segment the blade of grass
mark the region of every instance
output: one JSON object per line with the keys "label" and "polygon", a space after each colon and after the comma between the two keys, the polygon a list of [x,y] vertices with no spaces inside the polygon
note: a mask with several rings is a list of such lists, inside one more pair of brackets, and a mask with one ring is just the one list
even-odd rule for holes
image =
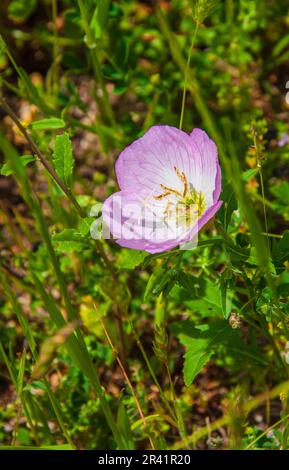
{"label": "blade of grass", "polygon": [[[17,375],[16,370],[14,366],[10,361],[8,357],[5,352],[4,348],[0,340],[0,356],[4,362],[6,366],[9,373],[10,378],[13,384],[16,391],[17,391]],[[23,395],[21,394],[20,400],[21,400],[24,412],[32,432],[32,434],[37,445],[39,444],[39,440],[37,430],[35,425],[34,425],[32,417],[28,406],[25,399],[23,399]]]}
{"label": "blade of grass", "polygon": [[86,8],[83,0],[77,0],[78,5],[81,15],[82,22],[84,31],[86,36],[86,44],[90,54],[95,76],[97,82],[100,84],[103,95],[103,106],[106,114],[110,122],[113,127],[115,126],[115,120],[112,108],[110,102],[108,94],[102,75],[99,61],[98,56],[96,52],[96,46],[94,38],[88,20]]}

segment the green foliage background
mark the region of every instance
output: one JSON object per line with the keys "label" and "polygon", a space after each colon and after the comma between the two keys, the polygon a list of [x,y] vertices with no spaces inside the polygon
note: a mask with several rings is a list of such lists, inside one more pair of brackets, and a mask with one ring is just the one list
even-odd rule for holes
{"label": "green foliage background", "polygon": [[[289,9],[287,1],[203,0],[142,1],[126,0],[3,0],[0,7],[0,98],[1,116],[0,139],[1,176],[0,183],[0,279],[0,448],[103,449],[204,449],[288,449],[289,331],[289,148],[287,91],[289,48]],[[216,141],[222,168],[222,207],[212,224],[200,233],[198,247],[189,251],[174,250],[159,255],[119,248],[115,243],[91,238],[104,199],[117,189],[113,165],[120,151],[154,124],[179,126],[180,118],[185,131],[201,126]]]}

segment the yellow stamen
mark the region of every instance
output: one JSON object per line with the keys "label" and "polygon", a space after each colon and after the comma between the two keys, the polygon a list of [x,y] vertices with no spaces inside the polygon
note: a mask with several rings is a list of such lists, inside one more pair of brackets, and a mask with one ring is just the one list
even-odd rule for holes
{"label": "yellow stamen", "polygon": [[159,200],[166,198],[167,196],[171,194],[172,193],[168,191],[164,193],[157,196],[154,196],[154,199]]}
{"label": "yellow stamen", "polygon": [[168,192],[177,196],[182,197],[182,194],[178,191],[162,184],[160,184],[161,188]]}
{"label": "yellow stamen", "polygon": [[183,184],[184,184],[183,197],[187,195],[189,187],[188,181],[186,176],[184,172],[180,170],[175,166],[174,165],[174,169],[177,175]]}
{"label": "yellow stamen", "polygon": [[178,191],[163,184],[159,185],[164,191],[163,193],[153,197],[155,200],[161,200],[173,195],[177,197],[177,201],[175,202],[168,200],[167,204],[164,211],[164,215],[166,218],[175,217],[178,222],[187,224],[195,222],[203,213],[205,209],[205,199],[202,193],[191,186],[185,173],[175,166],[174,165],[174,170],[180,180],[183,184],[183,192]]}

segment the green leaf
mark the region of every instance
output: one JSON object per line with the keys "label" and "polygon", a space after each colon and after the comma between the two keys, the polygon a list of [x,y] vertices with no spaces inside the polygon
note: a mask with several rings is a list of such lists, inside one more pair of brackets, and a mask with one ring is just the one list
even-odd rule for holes
{"label": "green leaf", "polygon": [[277,197],[275,198],[277,198],[283,201],[284,204],[288,205],[289,203],[289,183],[287,182],[283,182],[283,183],[276,185],[272,186],[270,189],[271,193]]}
{"label": "green leaf", "polygon": [[85,236],[89,234],[90,233],[90,229],[91,225],[95,220],[94,217],[88,217],[81,219],[81,220],[79,224],[79,231],[82,236]]}
{"label": "green leaf", "polygon": [[177,322],[172,325],[172,331],[179,339],[182,344],[186,346],[187,350],[184,357],[184,375],[185,385],[190,386],[195,378],[212,356],[215,347],[227,334],[232,332],[232,330],[225,321],[218,321],[209,325],[207,324],[195,326],[192,322],[188,321],[183,322]]}
{"label": "green leaf", "polygon": [[258,346],[255,340],[255,334],[249,330],[248,338],[244,341],[242,330],[231,328],[226,320],[220,320],[214,321],[208,324],[195,325],[191,320],[175,322],[171,327],[172,331],[186,348],[186,352],[184,356],[184,379],[187,386],[191,384],[196,376],[210,359],[215,352],[221,353],[223,351],[224,356],[228,356],[243,369],[246,363],[249,367],[256,366],[256,364],[263,366],[268,364],[268,360],[264,356],[263,352],[259,350]]}
{"label": "green leaf", "polygon": [[222,274],[220,278],[221,303],[224,319],[228,319],[232,310],[232,305],[233,301],[234,291],[231,287],[232,281],[232,275],[230,270],[225,270]]}
{"label": "green leaf", "polygon": [[283,182],[283,183],[275,185],[270,188],[271,193],[275,196],[276,199],[272,202],[272,207],[279,213],[283,216],[285,220],[289,220],[289,183],[287,182]]}
{"label": "green leaf", "polygon": [[32,122],[28,127],[33,130],[39,130],[58,129],[63,128],[67,125],[66,124],[62,119],[58,118],[46,118],[44,119]]}
{"label": "green leaf", "polygon": [[91,30],[93,31],[95,39],[99,39],[101,36],[107,25],[110,0],[98,0],[97,5],[94,11],[90,24]]}
{"label": "green leaf", "polygon": [[277,274],[280,274],[285,268],[284,263],[289,260],[289,231],[287,230],[283,233],[283,238],[279,241],[274,240],[273,244],[272,253],[273,262],[276,269]]}
{"label": "green leaf", "polygon": [[119,257],[117,262],[117,266],[122,269],[133,269],[141,264],[143,261],[148,255],[149,254],[143,251],[128,249],[122,249],[122,250]]}
{"label": "green leaf", "polygon": [[238,207],[236,198],[235,197],[233,190],[230,184],[229,185],[228,183],[223,185],[222,193],[221,195],[221,199],[223,202],[223,204],[220,209],[217,216],[218,220],[222,223],[222,225],[226,231],[230,221],[233,213],[237,208]]}
{"label": "green leaf", "polygon": [[30,324],[27,319],[27,318],[22,310],[21,306],[18,301],[17,296],[14,292],[10,287],[10,284],[7,277],[4,272],[0,268],[0,279],[3,290],[6,294],[13,308],[14,313],[15,313],[20,324],[30,349],[33,354],[36,350],[36,344]]}
{"label": "green leaf", "polygon": [[31,379],[34,380],[34,379],[38,380],[43,377],[51,365],[58,349],[60,346],[64,345],[67,340],[73,333],[76,325],[72,322],[67,324],[62,327],[55,333],[50,337],[45,340],[41,346],[39,356],[32,370]]}
{"label": "green leaf", "polygon": [[277,42],[272,51],[272,56],[277,58],[288,45],[289,43],[289,34],[288,34],[284,36]]}
{"label": "green leaf", "polygon": [[23,382],[25,369],[26,359],[26,351],[24,348],[21,358],[18,372],[17,381],[17,393],[19,397],[22,395],[23,387]]}
{"label": "green leaf", "polygon": [[[30,163],[36,160],[36,157],[32,155],[24,155],[19,158],[19,163],[22,164],[23,167],[25,167]],[[9,163],[9,161],[2,166],[0,173],[3,176],[8,176],[14,173]]]}
{"label": "green leaf", "polygon": [[133,436],[131,429],[127,412],[124,404],[122,398],[120,400],[118,411],[117,420],[117,424],[122,436],[125,441],[126,445],[126,449],[130,450],[134,450],[135,448]]}
{"label": "green leaf", "polygon": [[37,0],[13,0],[9,3],[8,8],[8,18],[15,21],[19,22],[23,22],[29,18],[29,17],[33,12],[37,4]]}
{"label": "green leaf", "polygon": [[64,229],[62,232],[55,234],[52,238],[53,245],[56,251],[62,253],[80,252],[84,249],[85,245],[85,240],[81,233],[74,229]]}
{"label": "green leaf", "polygon": [[289,283],[283,283],[278,286],[277,287],[277,292],[280,297],[289,297]]}
{"label": "green leaf", "polygon": [[183,282],[181,288],[177,286],[172,290],[171,294],[174,299],[181,302],[184,302],[187,307],[191,310],[203,317],[212,316],[223,316],[222,295],[219,285],[211,282],[207,282],[206,284],[201,280],[196,278],[194,282],[194,287],[192,286],[191,290],[183,287],[184,286]]}
{"label": "green leaf", "polygon": [[81,234],[77,230],[72,228],[67,228],[69,229],[65,229],[61,232],[54,234],[52,238],[54,242],[63,241],[68,241],[66,242],[75,241],[83,241],[83,238]]}
{"label": "green leaf", "polygon": [[59,177],[63,180],[66,185],[70,186],[71,179],[73,171],[74,165],[74,160],[72,152],[72,145],[68,133],[66,133],[57,136],[54,147],[53,158],[53,162],[57,173]]}
{"label": "green leaf", "polygon": [[158,281],[165,275],[165,270],[161,267],[159,267],[155,269],[151,275],[147,283],[146,288],[144,294],[144,301],[146,301],[153,290]]}
{"label": "green leaf", "polygon": [[158,296],[161,292],[165,296],[169,294],[169,293],[176,283],[178,278],[179,271],[176,269],[164,269],[161,267],[157,267],[151,275],[146,287],[144,295],[144,300],[147,300],[148,296],[152,293]]}
{"label": "green leaf", "polygon": [[249,169],[243,172],[242,176],[242,180],[245,182],[247,182],[259,172],[258,168],[252,168],[254,169]]}

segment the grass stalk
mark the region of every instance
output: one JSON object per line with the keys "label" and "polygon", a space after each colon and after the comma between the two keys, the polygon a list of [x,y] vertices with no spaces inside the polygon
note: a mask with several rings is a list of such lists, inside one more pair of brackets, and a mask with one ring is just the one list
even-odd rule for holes
{"label": "grass stalk", "polygon": [[190,70],[191,57],[195,42],[197,34],[199,28],[199,24],[200,23],[196,22],[194,32],[193,34],[189,52],[186,66],[184,80],[184,84],[182,98],[181,110],[179,128],[181,129],[183,128],[183,124],[185,105],[186,97],[188,80],[189,68]]}

